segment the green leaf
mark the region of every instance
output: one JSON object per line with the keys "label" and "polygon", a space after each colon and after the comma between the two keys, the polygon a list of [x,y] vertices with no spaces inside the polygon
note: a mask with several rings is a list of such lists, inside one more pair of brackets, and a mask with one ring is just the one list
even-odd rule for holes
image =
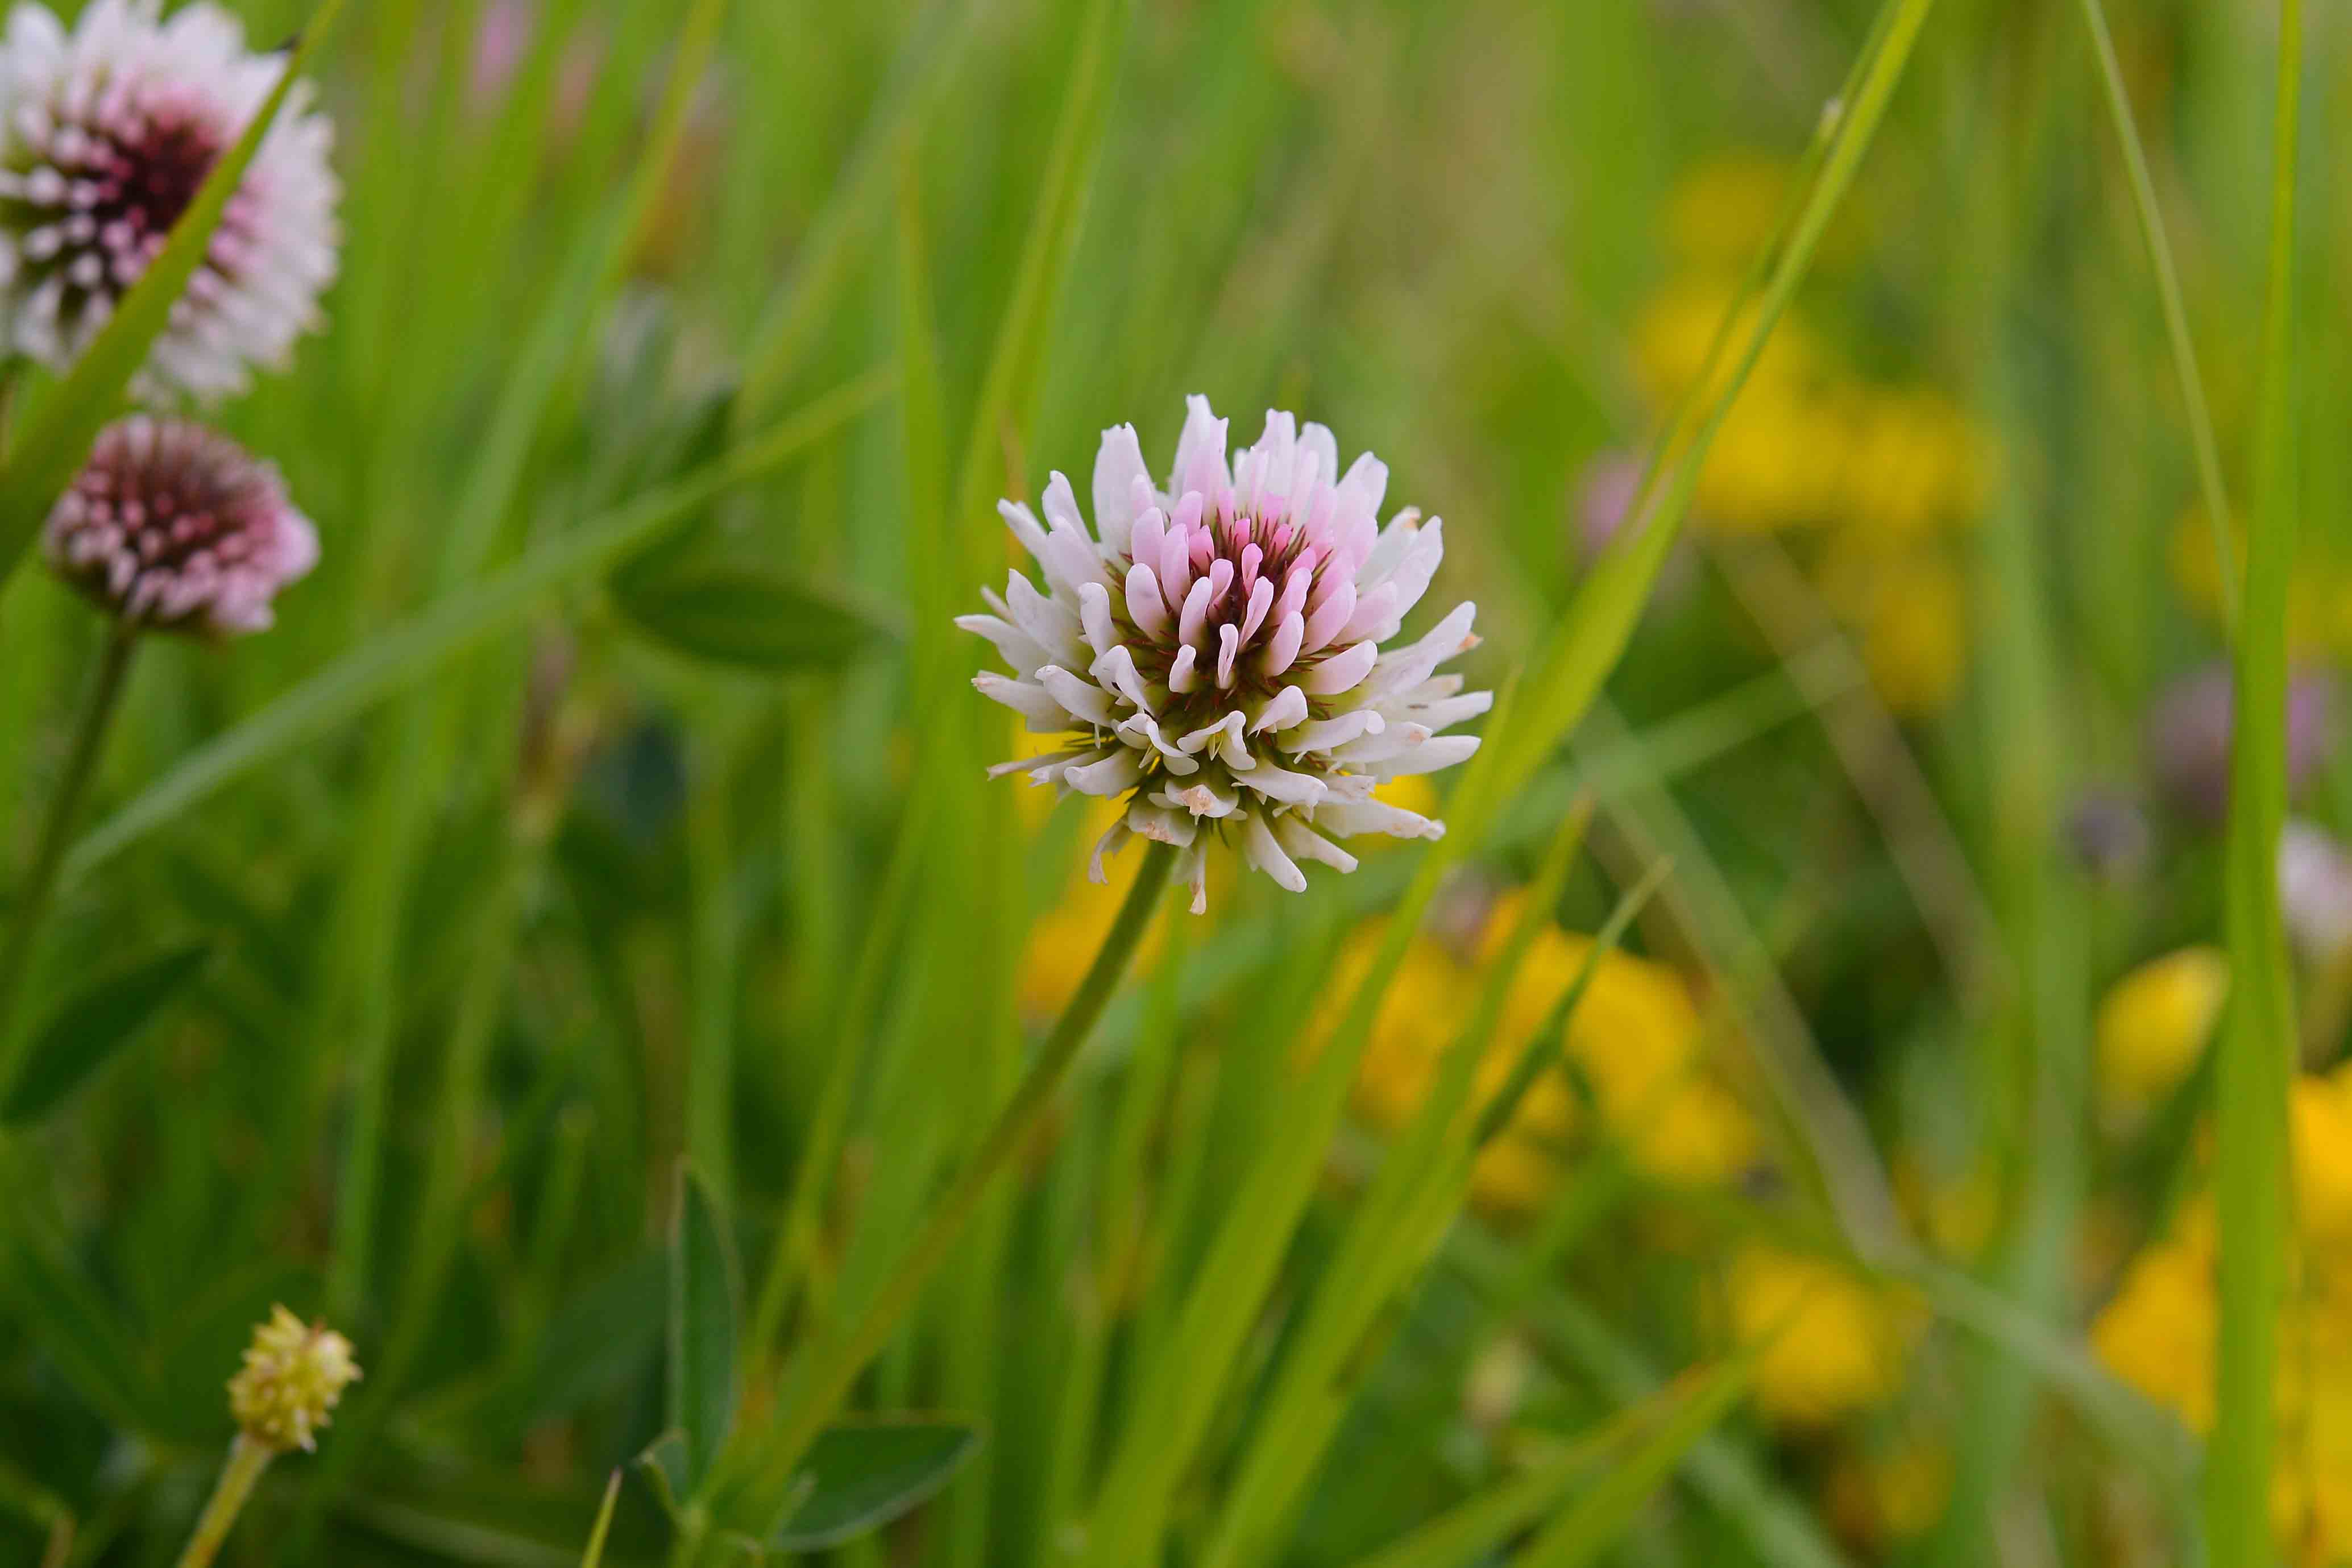
{"label": "green leaf", "polygon": [[66,1100],[116,1053],[135,1040],[168,1003],[202,972],[214,952],[209,941],[176,946],[100,974],[68,999],[37,1034],[0,1105],[0,1125],[19,1129],[37,1122]]}
{"label": "green leaf", "polygon": [[0,474],[0,584],[10,576],[54,502],[85,458],[100,431],[121,405],[126,389],[144,363],[202,261],[230,202],[289,91],[341,6],[341,0],[323,0],[294,48],[275,88],[235,144],[215,163],[161,251],[121,302],[119,309],[47,399]]}
{"label": "green leaf", "polygon": [[665,1267],[661,1257],[649,1251],[635,1258],[566,1302],[549,1324],[518,1401],[518,1409],[531,1419],[567,1415],[593,1398],[618,1389],[651,1360],[659,1343],[667,1288]]}
{"label": "green leaf", "polygon": [[894,1417],[840,1424],[827,1429],[811,1448],[803,1473],[811,1490],[770,1542],[778,1550],[797,1552],[827,1550],[879,1529],[909,1512],[940,1489],[978,1447],[980,1433],[968,1422],[931,1417]]}
{"label": "green leaf", "polygon": [[697,565],[649,583],[630,583],[617,602],[636,628],[674,650],[709,661],[772,673],[841,669],[890,634],[877,618],[814,585],[765,568],[731,563]]}
{"label": "green leaf", "polygon": [[675,1524],[682,1522],[692,1488],[688,1471],[688,1445],[683,1432],[674,1429],[664,1433],[631,1461],[631,1468],[640,1473],[667,1518]]}
{"label": "green leaf", "polygon": [[33,1344],[53,1362],[64,1382],[110,1423],[134,1430],[145,1430],[153,1402],[137,1342],[105,1296],[52,1240],[36,1236],[37,1223],[21,1211],[15,1217],[15,1237],[0,1244],[0,1297],[12,1303]]}
{"label": "green leaf", "polygon": [[700,1486],[725,1442],[735,1415],[740,1272],[732,1241],[716,1201],[699,1175],[680,1163],[671,1251],[667,1408],[671,1426],[683,1436],[686,1463],[683,1476],[689,1494]]}

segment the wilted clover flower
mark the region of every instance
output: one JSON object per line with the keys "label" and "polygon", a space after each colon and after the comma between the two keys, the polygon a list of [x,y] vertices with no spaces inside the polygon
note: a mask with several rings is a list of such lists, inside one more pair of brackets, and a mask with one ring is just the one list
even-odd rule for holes
{"label": "wilted clover flower", "polygon": [[957,624],[992,641],[1015,675],[977,677],[978,689],[1022,714],[1034,733],[1067,735],[1059,750],[995,768],[1129,805],[1097,847],[1094,866],[1134,835],[1181,847],[1179,873],[1204,909],[1204,852],[1212,834],[1230,837],[1248,862],[1290,890],[1304,890],[1303,858],[1352,871],[1357,861],[1331,840],[1360,833],[1438,837],[1443,824],[1370,798],[1383,779],[1435,771],[1468,758],[1479,741],[1440,732],[1488,710],[1492,699],[1435,668],[1473,646],[1474,605],[1462,605],[1417,642],[1381,651],[1428,587],[1443,556],[1442,524],[1408,509],[1379,525],[1388,470],[1368,453],[1341,474],[1336,440],[1327,428],[1271,411],[1258,443],[1227,461],[1227,423],[1193,396],[1167,489],[1154,486],[1131,425],[1105,432],[1092,479],[1097,532],[1089,532],[1068,479],[1055,472],[1044,498],[1044,525],[1027,505],[1005,501],[999,509],[1045,574],[1045,593],[1015,571],[1002,599],[987,595],[992,615],[961,617]]}
{"label": "wilted clover flower", "polygon": [[[216,161],[236,142],[275,87],[283,59],[247,52],[240,22],[210,0],[199,0],[161,20],[159,0],[93,0],[70,32],[46,7],[17,5],[0,37],[0,340],[8,350],[60,369],[85,348],[158,253]],[[204,399],[243,389],[250,364],[282,363],[297,335],[317,322],[317,300],[337,269],[339,186],[330,166],[331,122],[310,110],[309,84],[297,84],[260,146],[135,389],[149,399],[178,390]]]}
{"label": "wilted clover flower", "polygon": [[319,560],[319,544],[313,525],[293,507],[276,468],[252,458],[229,439],[193,422],[132,415],[102,431],[87,463],[57,503],[46,524],[45,543],[49,559],[61,576],[128,624],[226,637],[262,630],[273,624],[272,602],[279,589],[307,574]]}
{"label": "wilted clover flower", "polygon": [[308,1325],[281,1305],[274,1307],[269,1321],[256,1329],[251,1345],[244,1353],[242,1368],[228,1383],[232,1414],[246,1436],[273,1450],[314,1449],[317,1431],[325,1426],[345,1387],[362,1375],[349,1342],[341,1335],[321,1326]]}

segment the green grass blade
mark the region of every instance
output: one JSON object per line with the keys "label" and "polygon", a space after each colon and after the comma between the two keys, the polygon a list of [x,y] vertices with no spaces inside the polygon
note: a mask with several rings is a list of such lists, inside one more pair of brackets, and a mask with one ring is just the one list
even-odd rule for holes
{"label": "green grass blade", "polygon": [[1354,1568],[1473,1568],[1548,1512],[1575,1483],[1616,1458],[1629,1444],[1687,1405],[1700,1392],[1689,1376],[1622,1410],[1593,1430],[1580,1436],[1523,1473],[1497,1484],[1446,1511],[1392,1545],[1358,1563]]}
{"label": "green grass blade", "polygon": [[2216,554],[2220,602],[2225,628],[2234,633],[2238,610],[2237,568],[2230,525],[2231,510],[2215,434],[2191,335],[2176,263],[2101,0],[2078,0],[2093,47],[2104,98],[2114,123],[2136,211],[2155,278],[2168,340],[2180,387],[2200,492]]}
{"label": "green grass blade", "polygon": [[833,391],[726,459],[584,524],[489,577],[444,598],[407,624],[371,638],[194,753],[77,843],[64,865],[59,886],[68,889],[133,845],[243,777],[396,693],[415,688],[450,661],[520,625],[555,591],[594,576],[697,514],[719,495],[776,469],[836,433],[889,391],[891,374],[883,368]]}
{"label": "green grass blade", "polygon": [[1810,266],[1823,234],[1853,179],[1900,79],[1934,0],[1886,0],[1854,74],[1852,94],[1833,102],[1823,121],[1819,168],[1766,280],[1753,318],[1722,374],[1711,364],[1698,381],[1615,542],[1586,577],[1530,669],[1526,705],[1518,726],[1496,742],[1508,752],[1501,777],[1505,795],[1513,794],[1580,720],[1621,657],[1685,520],[1708,448]]}
{"label": "green grass blade", "polygon": [[1562,1514],[1511,1561],[1514,1568],[1584,1568],[1613,1545],[1701,1439],[1727,1415],[1747,1388],[1753,1360],[1744,1354],[1729,1359],[1709,1373],[1669,1420],[1600,1484]]}
{"label": "green grass blade", "polygon": [[168,242],[121,300],[115,313],[47,400],[0,471],[0,584],[11,576],[53,504],[89,453],[99,432],[121,406],[124,394],[169,322],[170,312],[198,269],[236,192],[290,90],[331,25],[342,0],[323,0],[289,58],[278,81],[236,143],[217,160],[173,230]]}
{"label": "green grass blade", "polygon": [[2216,1564],[2249,1568],[2272,1560],[2271,1498],[2277,1444],[2275,1394],[2282,1310],[2289,1283],[2291,1234],[2287,1099],[2295,1044],[2293,999],[2277,883],[2277,857],[2286,803],[2287,608],[2297,528],[2294,309],[2297,153],[2303,34],[2301,0],[2280,4],[2267,295],[2264,317],[2256,472],[2235,675],[2225,876],[2225,921],[2232,977],[2215,1080],[2215,1191],[2219,1221],[2221,1317],[2214,1430],[2208,1452],[2207,1552]]}
{"label": "green grass blade", "polygon": [[624,1472],[616,1468],[609,1479],[602,1499],[593,1531],[583,1555],[581,1568],[600,1568],[620,1491]]}
{"label": "green grass blade", "polygon": [[1388,1305],[1423,1262],[1446,1220],[1459,1208],[1468,1183],[1474,1082],[1528,949],[1549,924],[1593,812],[1588,800],[1577,803],[1561,824],[1503,951],[1488,964],[1472,1016],[1451,1044],[1411,1125],[1393,1140],[1376,1179],[1360,1197],[1337,1257],[1317,1284],[1314,1300],[1228,1491],[1228,1501],[1202,1561],[1206,1568],[1237,1568],[1266,1559],[1338,1429],[1355,1387],[1344,1372]]}

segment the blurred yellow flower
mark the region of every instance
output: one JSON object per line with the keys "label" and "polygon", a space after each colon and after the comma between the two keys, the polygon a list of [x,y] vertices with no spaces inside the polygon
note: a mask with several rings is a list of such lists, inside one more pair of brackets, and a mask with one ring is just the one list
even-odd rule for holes
{"label": "blurred yellow flower", "polygon": [[1853,399],[1843,467],[1843,516],[1856,532],[1878,540],[1910,542],[1931,531],[1971,522],[1980,505],[1983,477],[1980,437],[1961,411],[1942,395],[1925,389],[1870,391]]}
{"label": "blurred yellow flower", "polygon": [[2118,1376],[2151,1400],[2174,1411],[2195,1431],[2208,1430],[2213,1418],[2213,1372],[2218,1317],[2213,1276],[2214,1261],[2210,1224],[2189,1226],[2186,1237],[2152,1245],[2133,1261],[2116,1292],[2094,1322],[2090,1340],[2098,1357]]}
{"label": "blurred yellow flower", "polygon": [[2097,1072],[2101,1089],[2111,1103],[2126,1110],[2146,1107],[2170,1092],[2195,1067],[2220,1016],[2230,984],[2227,956],[2210,946],[2193,946],[2146,963],[2115,983],[2100,1004],[2095,1021]]}
{"label": "blurred yellow flower", "polygon": [[2352,1079],[2340,1068],[2334,1076],[2301,1075],[2291,1088],[2291,1140],[2298,1228],[2307,1247],[2332,1249],[2352,1240]]}
{"label": "blurred yellow flower", "polygon": [[[1531,1083],[1502,1135],[1482,1152],[1474,1170],[1474,1196],[1489,1209],[1519,1214],[1539,1207],[1556,1187],[1563,1160],[1586,1128],[1586,1094],[1642,1172],[1660,1181],[1694,1184],[1730,1181],[1753,1162],[1758,1145],[1754,1124],[1734,1095],[1705,1071],[1699,1016],[1680,977],[1664,965],[1615,951],[1601,954],[1567,1030],[1563,1054],[1570,1071],[1549,1068]],[[1511,894],[1488,911],[1476,953],[1466,960],[1434,940],[1416,942],[1397,971],[1360,1069],[1354,1098],[1360,1115],[1391,1131],[1409,1122],[1430,1090],[1444,1055],[1475,1011],[1483,984],[1482,965],[1496,959],[1525,908],[1525,894]],[[1473,1096],[1481,1106],[1502,1091],[1523,1052],[1585,965],[1592,939],[1548,926],[1533,940],[1503,1004],[1497,1027],[1475,1071]],[[1359,973],[1381,938],[1376,929],[1364,933],[1348,967]]]}
{"label": "blurred yellow flower", "polygon": [[[2292,1140],[2299,1245],[2294,1288],[2284,1318],[2275,1395],[2281,1446],[2273,1499],[2273,1519],[2283,1553],[2298,1567],[2339,1563],[2352,1557],[2352,1256],[2342,1244],[2352,1232],[2352,1079],[2304,1074],[2292,1085]],[[2209,1433],[2213,1423],[2218,1323],[2216,1226],[2211,1199],[2200,1196],[2185,1207],[2171,1234],[2151,1244],[2134,1260],[2091,1329],[2095,1352],[2119,1378],[2176,1414],[2193,1432]]]}
{"label": "blurred yellow flower", "polygon": [[1850,616],[1859,631],[1864,666],[1882,702],[1895,715],[1909,718],[1937,712],[1951,702],[1966,672],[1969,651],[1966,595],[1958,571],[1936,556],[1913,556],[1878,564],[1862,578],[1863,586],[1856,599],[1832,605]]}
{"label": "blurred yellow flower", "polygon": [[1790,1427],[1820,1428],[1884,1403],[1898,1390],[1921,1324],[1916,1304],[1833,1260],[1753,1242],[1735,1255],[1725,1279],[1727,1326],[1735,1345],[1758,1347],[1752,1386],[1757,1407],[1768,1419]]}

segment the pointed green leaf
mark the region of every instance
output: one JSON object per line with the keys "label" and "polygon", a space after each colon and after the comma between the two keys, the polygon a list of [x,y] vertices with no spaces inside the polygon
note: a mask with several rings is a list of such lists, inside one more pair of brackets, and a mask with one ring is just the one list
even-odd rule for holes
{"label": "pointed green leaf", "polygon": [[105,973],[76,992],[36,1034],[0,1106],[0,1125],[19,1129],[41,1121],[120,1050],[132,1042],[174,996],[201,973],[214,952],[209,942],[176,946]]}
{"label": "pointed green leaf", "polygon": [[652,1362],[661,1340],[667,1289],[665,1266],[659,1255],[649,1250],[587,1287],[561,1308],[541,1337],[538,1354],[515,1396],[518,1412],[531,1419],[568,1415],[590,1400],[621,1387]]}
{"label": "pointed green leaf", "polygon": [[0,476],[0,584],[11,574],[48,510],[88,454],[100,430],[115,414],[206,253],[236,191],[291,89],[337,12],[341,0],[323,0],[292,52],[275,88],[235,144],[215,162],[160,252],[121,301],[120,307],[44,404]]}
{"label": "pointed green leaf", "polygon": [[771,672],[828,670],[844,667],[890,635],[879,619],[824,589],[769,569],[733,563],[694,566],[653,582],[631,582],[619,599],[620,607],[638,629],[674,650],[711,662]]}
{"label": "pointed green leaf", "polygon": [[932,1417],[901,1417],[845,1423],[827,1429],[811,1448],[803,1473],[811,1489],[770,1543],[778,1550],[796,1552],[826,1550],[877,1530],[905,1515],[940,1490],[977,1448],[980,1432],[969,1422]]}
{"label": "pointed green leaf", "polygon": [[638,1472],[673,1525],[681,1522],[691,1490],[688,1460],[688,1447],[684,1433],[674,1429],[663,1434],[631,1461],[631,1468]]}
{"label": "pointed green leaf", "polygon": [[684,1438],[686,1497],[699,1487],[726,1440],[735,1415],[739,1269],[732,1241],[714,1197],[698,1175],[680,1164],[671,1253],[667,1394],[669,1422]]}

